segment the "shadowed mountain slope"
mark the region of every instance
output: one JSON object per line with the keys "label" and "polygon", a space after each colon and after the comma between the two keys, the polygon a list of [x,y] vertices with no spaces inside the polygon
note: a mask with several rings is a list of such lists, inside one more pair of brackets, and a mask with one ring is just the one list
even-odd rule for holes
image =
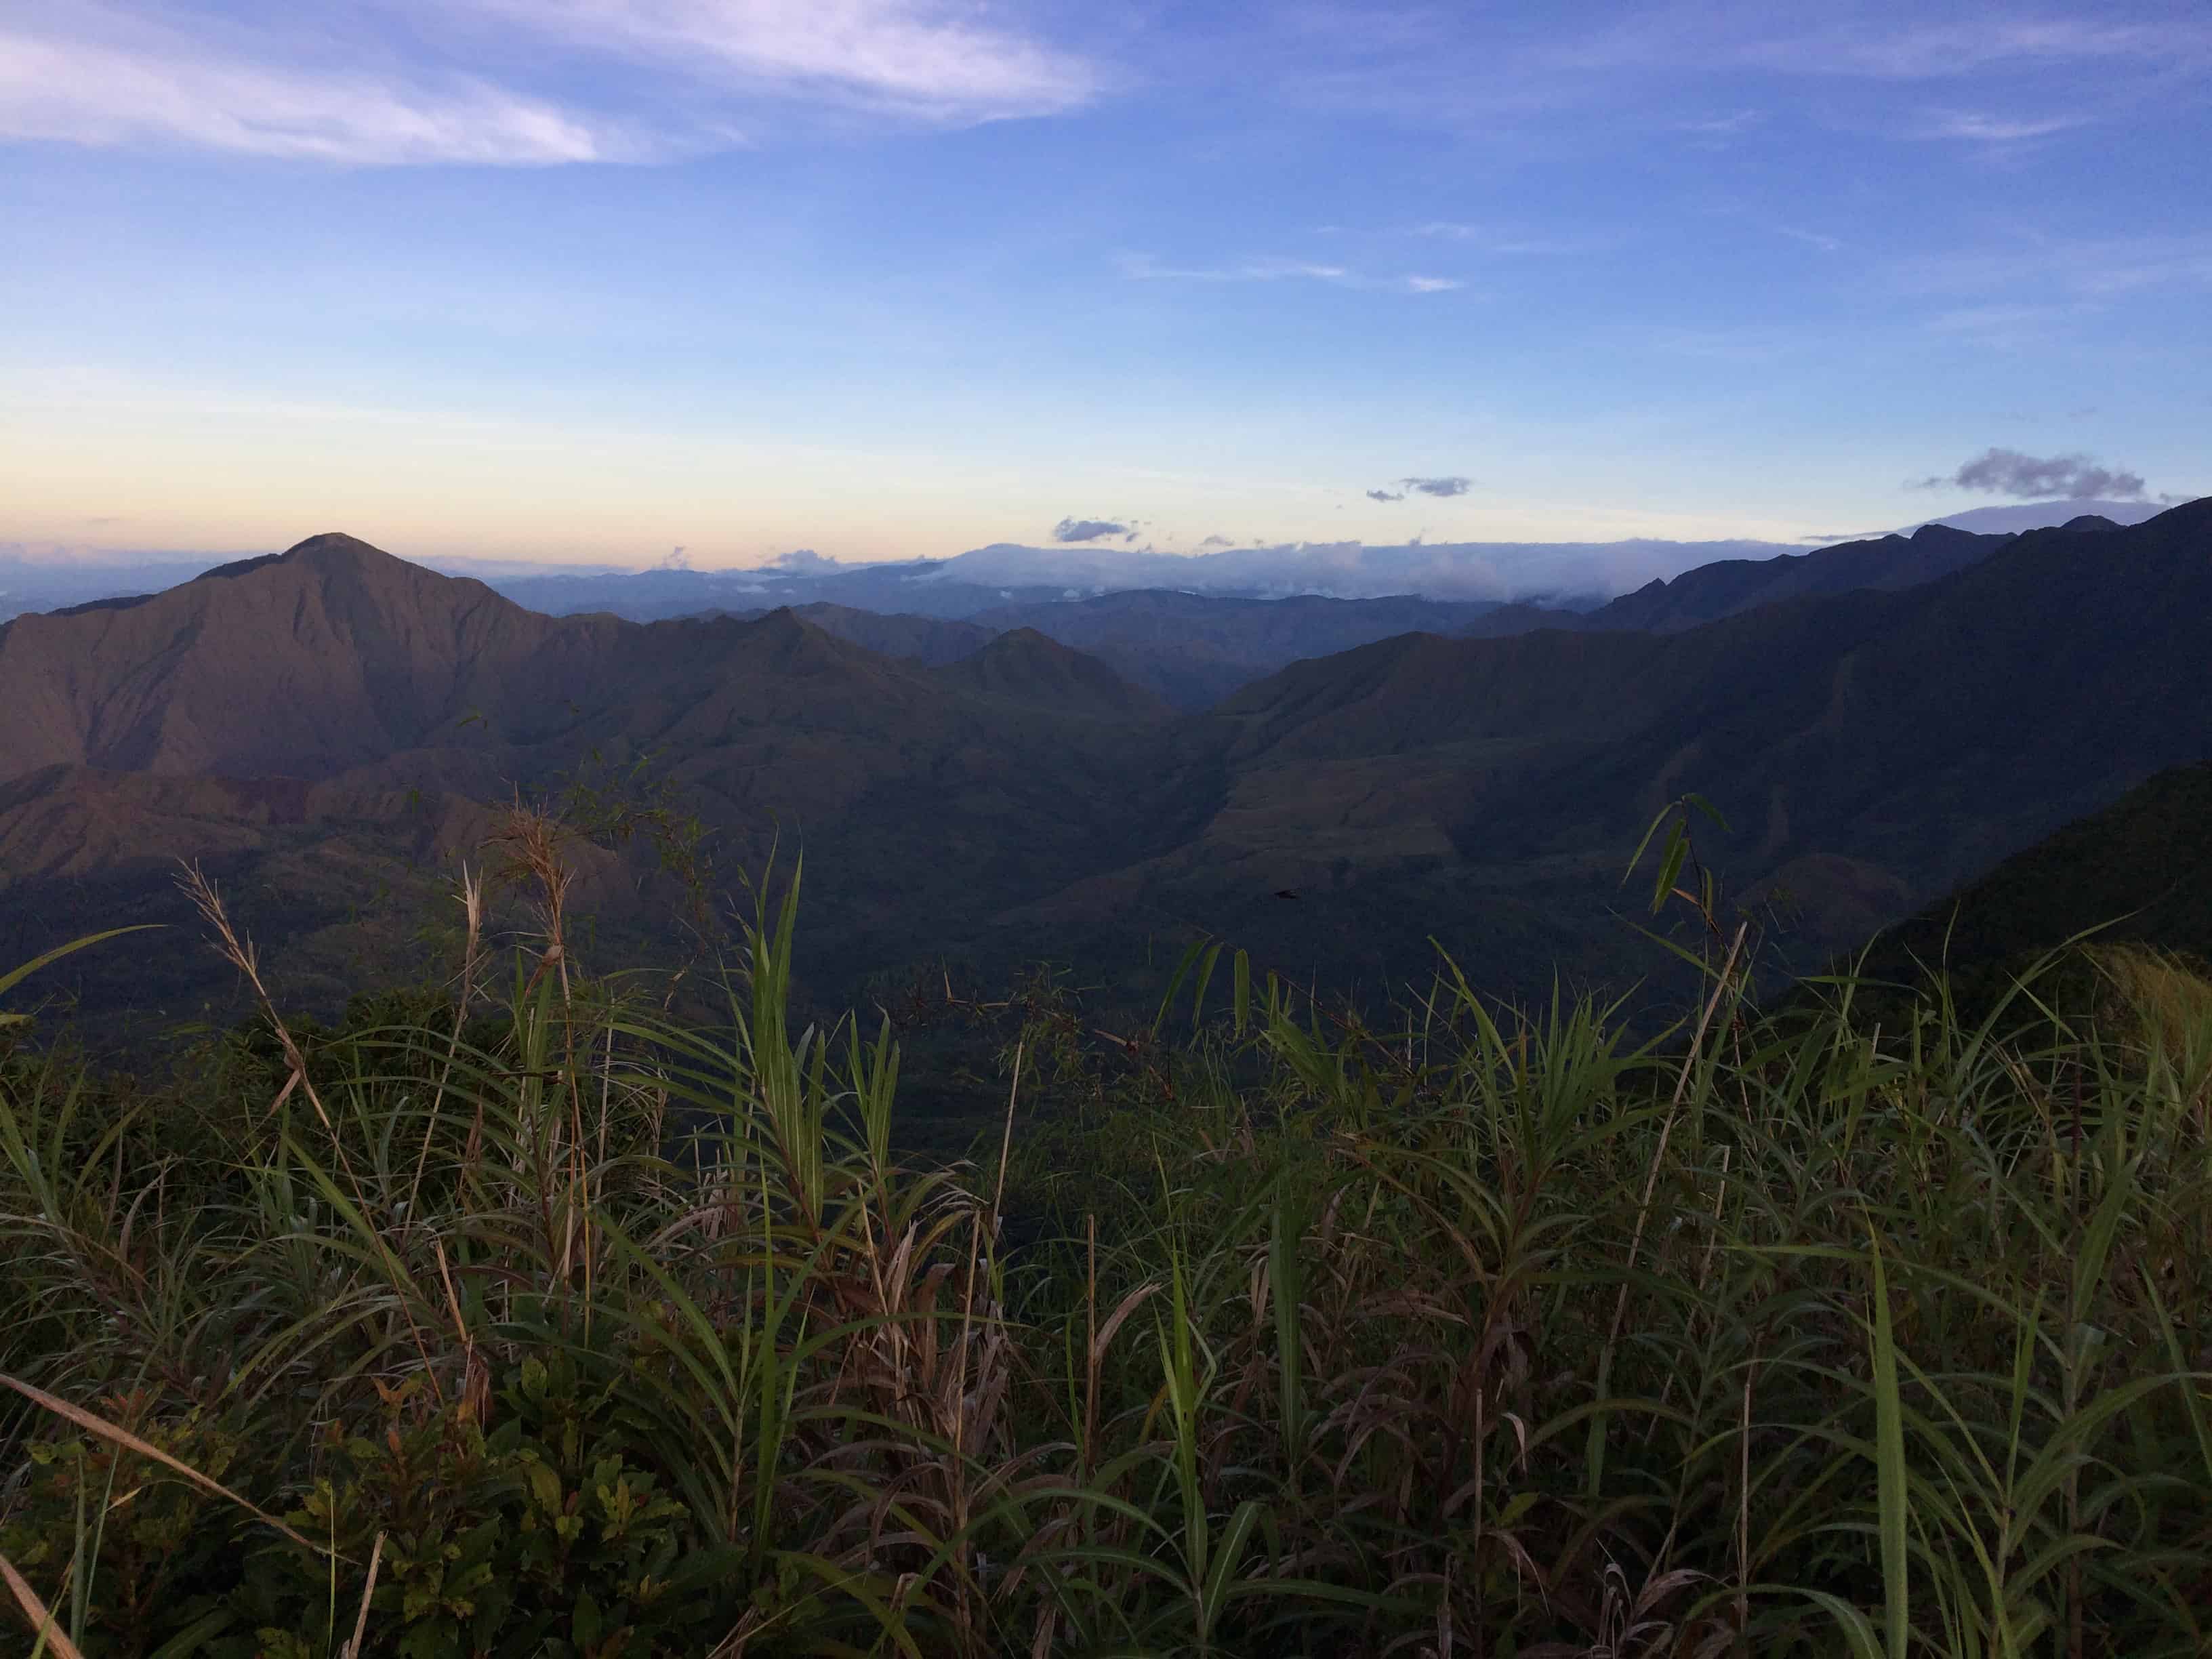
{"label": "shadowed mountain slope", "polygon": [[226,567],[133,605],[17,617],[0,631],[0,702],[14,716],[0,730],[0,778],[54,764],[177,775],[208,772],[320,776],[426,743],[472,712],[501,710],[548,696],[605,641],[611,624],[589,618],[562,623],[526,611],[477,582],[442,577],[341,535],[307,540],[283,556]]}
{"label": "shadowed mountain slope", "polygon": [[1976,534],[1932,523],[1909,536],[1893,535],[1760,561],[1728,561],[1705,565],[1621,596],[1569,625],[1595,629],[1677,632],[1754,608],[1808,597],[1863,590],[1898,591],[1928,583],[1990,556],[2012,539],[2008,536]]}
{"label": "shadowed mountain slope", "polygon": [[995,637],[998,630],[970,621],[865,611],[828,602],[817,602],[794,607],[794,614],[830,634],[878,653],[934,667],[956,662],[976,652]]}
{"label": "shadowed mountain slope", "polygon": [[[216,858],[258,891],[374,892],[376,868],[444,867],[514,793],[550,794],[580,769],[619,775],[647,762],[699,816],[727,872],[805,846],[816,958],[842,984],[951,953],[988,964],[1076,953],[1111,969],[1141,956],[1145,937],[1213,933],[1300,976],[1368,984],[1420,971],[1431,939],[1479,954],[1492,983],[1540,991],[1555,969],[1626,982],[1651,962],[1618,917],[1620,864],[1653,811],[1686,789],[1717,801],[1735,826],[1700,847],[1740,890],[1768,894],[1796,922],[1799,960],[1850,942],[2212,744],[2212,501],[2130,527],[2038,530],[1927,584],[1791,599],[1676,632],[1540,630],[1490,641],[1406,634],[1291,666],[1201,715],[1173,720],[1096,660],[1024,629],[938,669],[893,659],[831,635],[790,611],[634,625],[604,616],[550,619],[337,538],[121,610],[21,620],[0,635],[0,695],[42,711],[0,738],[0,878],[17,926],[115,920],[149,903],[147,851]],[[611,930],[650,875],[630,859],[596,875]],[[308,894],[318,938],[343,935],[327,904]]]}
{"label": "shadowed mountain slope", "polygon": [[1340,599],[1312,595],[1267,599],[1238,599],[1148,588],[1054,603],[1004,606],[981,613],[975,622],[999,629],[1032,628],[1062,643],[1099,658],[1127,678],[1188,712],[1206,708],[1250,682],[1300,659],[1322,657],[1416,629],[1446,633],[1501,608],[1493,601],[1449,602],[1410,595],[1373,599]]}
{"label": "shadowed mountain slope", "polygon": [[2099,941],[2138,941],[2212,960],[2212,763],[2201,763],[2162,771],[2100,811],[2074,821],[1880,936],[1864,956],[1864,971],[1872,977],[1910,981],[1922,966],[1946,963],[1971,974],[2023,967],[2037,955],[2094,928]]}
{"label": "shadowed mountain slope", "polygon": [[1000,635],[978,650],[933,672],[939,682],[986,696],[1001,697],[1059,712],[1109,719],[1151,720],[1168,719],[1175,713],[1166,702],[1123,678],[1100,659],[1061,644],[1034,629],[1018,628]]}
{"label": "shadowed mountain slope", "polygon": [[2200,759],[2212,745],[2212,656],[2202,648],[2203,619],[2212,615],[2212,501],[2121,531],[2036,531],[1937,582],[1902,592],[1860,592],[1767,606],[1676,635],[1542,632],[1491,641],[1404,637],[1290,669],[1232,697],[1184,739],[1212,745],[1227,779],[1224,804],[1192,842],[1109,884],[1122,898],[1239,939],[1304,927],[1264,901],[1270,893],[1358,891],[1372,914],[1395,912],[1444,939],[1491,894],[1543,893],[1561,929],[1613,903],[1619,862],[1650,814],[1674,794],[1697,789],[1731,815],[1733,834],[1708,836],[1705,850],[1741,887],[1785,888],[1802,927],[1801,957],[1862,938],[1866,921],[1924,901],[2166,767]]}
{"label": "shadowed mountain slope", "polygon": [[[124,918],[191,923],[163,872],[169,860],[205,859],[233,884],[267,896],[270,945],[329,932],[331,894],[349,910],[472,854],[504,802],[557,796],[578,776],[618,782],[641,764],[696,812],[721,869],[760,871],[780,842],[785,863],[805,848],[816,948],[837,963],[889,963],[971,919],[976,902],[1020,902],[1174,838],[1183,809],[1137,722],[1041,706],[1016,678],[979,690],[833,637],[790,613],[635,624],[602,616],[548,619],[470,582],[441,577],[342,538],[319,538],[256,568],[197,581],[127,610],[20,619],[0,635],[0,696],[35,715],[0,730],[0,876],[10,945]],[[635,927],[651,862],[635,847],[593,902],[608,939]],[[1087,684],[1082,660],[1041,640],[1062,678],[1032,692],[1063,701]],[[1156,709],[1091,663],[1088,694]]]}

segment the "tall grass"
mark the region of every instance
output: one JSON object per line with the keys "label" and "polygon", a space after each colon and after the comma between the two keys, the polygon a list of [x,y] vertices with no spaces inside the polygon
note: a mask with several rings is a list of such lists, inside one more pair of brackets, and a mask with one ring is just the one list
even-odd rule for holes
{"label": "tall grass", "polygon": [[[919,1168],[896,1154],[899,1052],[888,1025],[790,1028],[797,884],[752,921],[719,1023],[671,1021],[642,982],[592,981],[566,954],[555,849],[523,840],[518,855],[542,873],[539,937],[497,967],[473,899],[465,969],[443,1004],[307,1043],[276,1018],[173,1086],[138,1091],[27,1043],[0,1064],[1,1535],[11,1650],[118,1655],[2196,1655],[2212,1650],[2212,1007],[2178,963],[2106,961],[2100,1005],[2074,1019],[2032,999],[1969,1024],[1934,987],[1904,1023],[1864,1026],[1848,985],[1761,1015],[1725,951],[1695,1018],[1651,1042],[1589,1001],[1501,1012],[1450,968],[1401,1021],[1369,1028],[1236,969],[1225,1006],[1203,1008],[1212,957],[1186,980],[1172,1042],[1137,1033],[1087,1051],[1092,1104],[1060,1116],[1033,1080],[1042,1028],[1008,1045],[1005,1119],[968,1166]],[[210,924],[256,983],[258,964],[206,891]]]}

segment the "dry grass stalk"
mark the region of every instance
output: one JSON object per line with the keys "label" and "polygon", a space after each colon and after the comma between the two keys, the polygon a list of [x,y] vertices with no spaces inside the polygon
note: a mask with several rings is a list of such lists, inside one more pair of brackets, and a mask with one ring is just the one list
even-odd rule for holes
{"label": "dry grass stalk", "polygon": [[343,1647],[339,1659],[360,1659],[364,1649],[371,1604],[377,1583],[386,1534],[379,1532],[374,1544],[351,1638]]}
{"label": "dry grass stalk", "polygon": [[258,971],[258,953],[252,941],[235,931],[216,887],[196,863],[185,865],[179,883],[216,936],[218,951],[247,981],[264,1018],[278,1041],[291,1073],[276,1099],[279,1105],[296,1088],[305,1094],[330,1140],[342,1171],[346,1177],[363,1225],[368,1228],[399,1293],[398,1305],[432,1388],[442,1402],[444,1391],[411,1309],[415,1287],[387,1237],[374,1225],[374,1213],[338,1132],[317,1090],[306,1060],[286,1021],[282,1018]]}
{"label": "dry grass stalk", "polygon": [[26,1617],[39,1643],[33,1659],[40,1652],[50,1652],[57,1659],[83,1659],[83,1656],[16,1567],[4,1554],[0,1554],[0,1583],[3,1581]]}
{"label": "dry grass stalk", "polygon": [[228,1501],[305,1548],[319,1548],[279,1518],[265,1513],[240,1495],[118,1425],[11,1376],[0,1374],[0,1384],[16,1392],[41,1409],[120,1448],[166,1467],[208,1494]]}

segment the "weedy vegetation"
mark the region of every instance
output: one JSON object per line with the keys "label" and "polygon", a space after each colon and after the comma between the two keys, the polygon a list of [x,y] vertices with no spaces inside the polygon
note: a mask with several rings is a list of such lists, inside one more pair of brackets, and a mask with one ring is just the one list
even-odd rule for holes
{"label": "weedy vegetation", "polygon": [[137,1086],[12,1024],[0,1036],[0,1625],[8,1652],[84,1656],[2192,1656],[2212,1652],[2212,998],[2182,961],[2106,951],[2092,1006],[2041,1002],[2032,975],[1986,1017],[1962,1016],[1938,978],[1877,1024],[1842,977],[1762,1011],[1750,999],[1752,941],[1696,863],[1691,802],[1661,826],[1655,906],[1686,903],[1705,933],[1698,1002],[1656,1038],[1591,1000],[1500,1009],[1453,963],[1396,1017],[1371,1025],[1300,997],[1215,945],[1194,952],[1151,1028],[1106,1039],[1042,1015],[1007,1035],[1003,1118],[967,1164],[933,1168],[898,1152],[899,1048],[887,1020],[792,1028],[797,878],[751,916],[715,1020],[672,1018],[648,978],[592,979],[571,950],[558,835],[521,817],[504,845],[540,907],[533,938],[495,949],[473,880],[459,972],[434,999],[385,1000],[333,1032],[289,1026],[210,886],[196,887],[212,934],[262,1000],[262,1018],[166,1084]]}

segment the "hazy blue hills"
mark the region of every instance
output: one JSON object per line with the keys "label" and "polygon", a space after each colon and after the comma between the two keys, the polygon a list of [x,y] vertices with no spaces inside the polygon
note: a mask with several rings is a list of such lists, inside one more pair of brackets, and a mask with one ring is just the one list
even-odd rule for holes
{"label": "hazy blue hills", "polygon": [[[769,583],[769,592],[795,594],[827,584],[848,597],[793,606],[828,630],[889,653],[941,665],[998,632],[1025,627],[1093,655],[1180,709],[1200,711],[1277,670],[1413,631],[1484,639],[1540,629],[1679,631],[1769,604],[1863,589],[1892,591],[1925,583],[1986,556],[2010,539],[1929,524],[1913,532],[1854,541],[1817,550],[1711,562],[1597,605],[1439,599],[1413,592],[1365,598],[1192,592],[1157,586],[1079,595],[1033,586],[995,591],[945,579],[960,560]],[[547,578],[503,585],[520,601],[560,612],[574,611],[587,592],[617,613],[640,619],[731,608],[742,586],[761,579],[669,571],[623,578]],[[1005,560],[1000,574],[1017,576],[1026,568],[1010,556],[1022,550],[984,550]],[[1151,574],[1158,556],[1130,556],[1129,574]],[[1095,578],[1119,568],[1110,562],[1085,566],[1076,574]]]}
{"label": "hazy blue hills", "polygon": [[[1413,593],[1354,599],[1305,594],[1272,598],[1147,587],[1077,597],[1036,592],[960,616],[871,610],[864,605],[817,600],[793,608],[828,631],[887,653],[939,666],[977,648],[998,632],[1026,628],[1095,656],[1179,709],[1197,712],[1295,661],[1319,659],[1413,631],[1484,639],[1540,629],[1675,631],[1786,599],[1863,589],[1893,590],[1923,583],[1990,555],[2009,538],[1976,536],[1931,524],[1915,532],[1753,559],[1709,562],[1593,608],[1431,598]],[[505,586],[516,598],[553,595],[552,610],[574,610],[560,583],[579,581],[597,593],[622,582],[637,584],[611,608],[635,618],[681,614],[685,602],[707,613],[727,611],[731,579],[679,572],[606,580],[555,578]],[[915,599],[957,611],[981,592],[937,580],[945,567],[899,567],[880,574],[851,571],[828,579],[859,599],[872,595],[890,605]]]}

